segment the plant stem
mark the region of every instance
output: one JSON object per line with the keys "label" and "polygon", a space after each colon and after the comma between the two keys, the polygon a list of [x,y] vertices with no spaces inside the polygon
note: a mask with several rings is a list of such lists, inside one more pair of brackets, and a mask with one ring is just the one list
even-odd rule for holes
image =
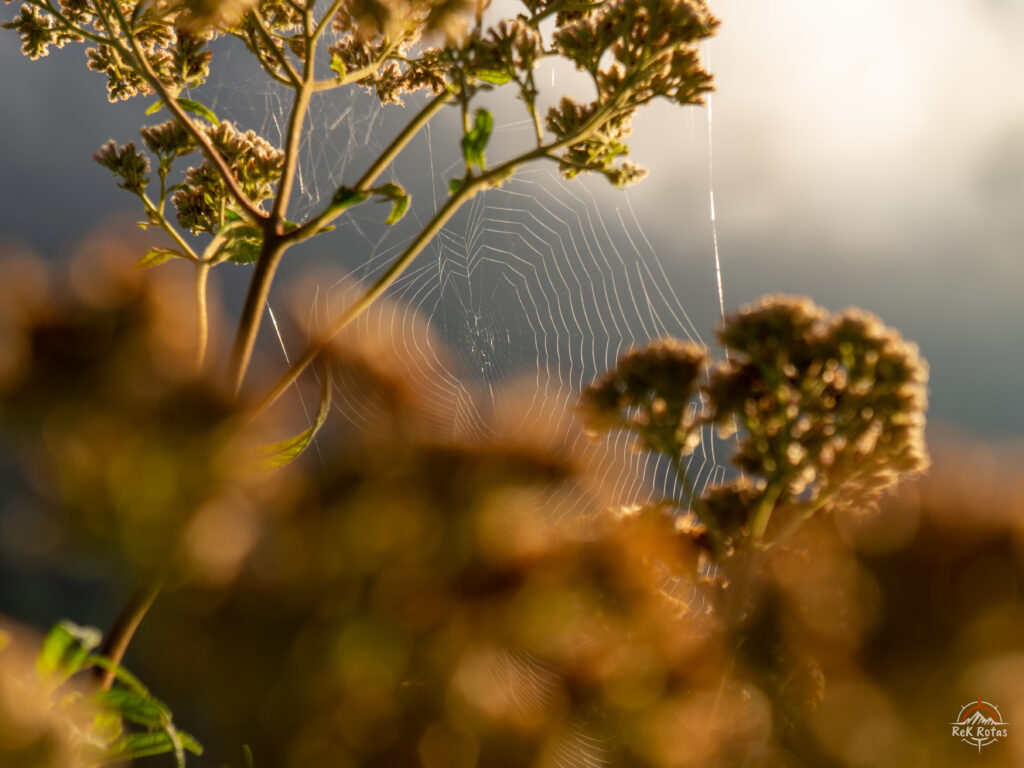
{"label": "plant stem", "polygon": [[724,534],[702,498],[697,494],[679,454],[674,452],[670,456],[670,461],[682,487],[690,508],[707,531],[711,539],[713,551],[717,559],[721,559],[725,550]]}
{"label": "plant stem", "polygon": [[259,14],[258,8],[251,11],[252,17],[259,35],[277,59],[287,75],[286,79],[292,85],[296,87],[301,87],[301,81],[298,74],[282,49],[274,40]]}
{"label": "plant stem", "polygon": [[[553,158],[554,153],[585,140],[597,130],[607,113],[599,109],[577,133],[551,144],[542,146],[506,161],[475,177],[470,178],[445,204],[407,248],[358,300],[339,315],[320,338],[312,342],[259,404],[253,415],[259,415],[272,405],[298,378],[306,367],[325,349],[328,343],[392,285],[436,234],[440,231],[461,205],[479,190],[505,181],[521,166],[533,160],[545,157]],[[368,183],[384,167],[379,161],[360,179],[360,184]],[[334,217],[323,214],[305,226],[321,220],[325,223]],[[293,238],[306,227],[301,227],[289,233]],[[439,109],[443,104],[436,101],[427,106]],[[395,140],[395,155],[401,147]],[[287,234],[282,241],[289,240]]]}
{"label": "plant stem", "polygon": [[209,331],[207,293],[208,276],[212,265],[210,261],[203,260],[197,263],[194,284],[196,308],[196,320],[197,324],[196,333],[196,355],[195,366],[197,372],[201,372],[204,364],[208,341]]}
{"label": "plant stem", "polygon": [[751,532],[755,541],[761,542],[765,534],[774,509],[783,489],[783,485],[779,482],[772,482],[767,488],[762,496],[754,515],[751,525]]}
{"label": "plant stem", "polygon": [[[371,187],[380,175],[427,122],[435,116],[451,99],[452,95],[446,91],[429,101],[392,141],[355,184],[354,191],[365,192]],[[324,211],[298,228],[284,235],[284,239],[298,241],[308,238],[335,219],[343,211],[329,208]]]}
{"label": "plant stem", "polygon": [[[295,93],[288,125],[281,181],[276,192],[269,220],[264,228],[264,236],[260,254],[250,283],[235,339],[229,366],[229,380],[236,395],[240,390],[250,363],[262,316],[276,270],[289,243],[281,239],[284,223],[296,173],[303,126],[310,100],[315,76],[315,46],[312,40],[307,47],[302,83]],[[308,38],[311,24],[310,12],[306,11],[304,19]]]}
{"label": "plant stem", "polygon": [[[288,233],[276,232],[266,237],[251,281],[240,321],[231,359],[229,376],[236,393],[240,391],[258,333],[263,307],[266,303],[271,283],[284,251],[293,243],[311,236],[341,213],[329,210]],[[391,143],[357,182],[356,190],[367,190],[411,139],[449,100],[450,94],[445,92],[428,103]],[[309,87],[304,87],[296,93],[296,105],[290,123],[285,167],[271,219],[278,227],[286,209],[285,199],[290,193],[296,165],[302,118],[309,103]],[[307,72],[307,85],[312,82],[312,66]],[[314,358],[310,357],[302,366],[302,369]]]}
{"label": "plant stem", "polygon": [[296,91],[289,120],[286,140],[284,148],[285,156],[280,185],[276,192],[271,216],[271,220],[275,228],[275,234],[281,234],[280,227],[286,216],[297,167],[302,134],[302,126],[305,119],[311,96],[313,78],[312,51],[309,51],[304,79],[300,88]]}
{"label": "plant stem", "polygon": [[[243,210],[256,222],[265,218],[256,205],[248,199],[227,163],[213,145],[206,133],[198,129],[180,106],[153,69],[144,51],[138,44],[118,3],[111,3],[119,21],[130,49],[126,49],[119,41],[110,43],[124,58],[137,60],[143,77],[160,97],[166,107],[182,126],[198,144],[203,153],[218,172],[226,188]],[[100,8],[101,4],[97,2],[96,7]]]}
{"label": "plant stem", "polygon": [[163,569],[136,590],[122,609],[107,635],[100,649],[100,654],[110,660],[113,666],[107,669],[97,669],[96,673],[99,678],[99,685],[102,690],[110,689],[115,677],[114,667],[120,664],[131,640],[139,625],[160,592],[166,577],[166,573]]}
{"label": "plant stem", "polygon": [[287,245],[275,236],[269,235],[265,237],[260,256],[256,264],[241,314],[229,365],[229,380],[236,394],[239,392],[251,359],[259,329],[261,317],[268,298],[272,281]]}
{"label": "plant stem", "polygon": [[308,365],[324,350],[331,340],[346,327],[390,287],[428,243],[444,226],[465,201],[474,195],[480,184],[469,183],[453,195],[406,249],[375,282],[369,289],[332,322],[325,333],[312,342],[261,402],[256,411],[257,416],[273,403],[293,384]]}
{"label": "plant stem", "polygon": [[156,207],[143,191],[139,196],[147,213],[155,216],[160,227],[174,242],[181,250],[183,255],[190,260],[194,262],[198,262],[199,258],[195,252],[176,229],[173,227],[163,214],[161,208]]}
{"label": "plant stem", "polygon": [[310,37],[310,42],[314,43],[318,40],[329,25],[336,14],[343,4],[344,0],[334,0],[313,31]]}

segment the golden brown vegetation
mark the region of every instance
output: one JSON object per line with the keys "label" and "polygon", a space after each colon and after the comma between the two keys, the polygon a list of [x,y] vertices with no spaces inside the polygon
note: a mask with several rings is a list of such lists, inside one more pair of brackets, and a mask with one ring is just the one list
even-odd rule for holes
{"label": "golden brown vegetation", "polygon": [[[31,260],[10,271],[2,325],[7,355],[0,400],[0,424],[46,514],[56,516],[65,535],[47,554],[54,569],[73,550],[102,551],[138,574],[167,568],[167,591],[140,632],[132,661],[164,698],[198,713],[219,754],[236,756],[243,742],[267,765],[653,765],[928,765],[1007,764],[1012,738],[978,753],[949,736],[947,726],[961,704],[982,695],[998,703],[1011,724],[1024,706],[1021,699],[1020,490],[1006,479],[1004,454],[960,442],[939,454],[939,471],[867,516],[846,495],[835,516],[813,515],[786,544],[762,554],[739,611],[727,610],[736,587],[713,577],[703,539],[660,508],[616,513],[612,490],[592,469],[595,448],[553,450],[542,433],[457,442],[438,434],[432,397],[399,364],[348,338],[333,349],[331,367],[351,373],[347,403],[368,396],[373,422],[360,429],[334,424],[321,437],[324,457],[261,473],[254,445],[278,429],[276,420],[246,427],[245,409],[187,373],[189,354],[165,328],[174,321],[174,289],[118,267],[109,248],[107,265],[76,266],[66,287]],[[738,550],[750,529],[741,524],[732,538]],[[794,487],[794,504],[809,498]]]}

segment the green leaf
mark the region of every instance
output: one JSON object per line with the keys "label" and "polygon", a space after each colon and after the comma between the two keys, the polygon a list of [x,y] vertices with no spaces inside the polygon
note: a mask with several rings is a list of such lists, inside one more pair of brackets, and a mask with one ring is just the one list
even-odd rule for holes
{"label": "green leaf", "polygon": [[259,259],[264,234],[261,228],[252,225],[236,216],[234,220],[221,229],[219,234],[225,238],[225,242],[217,251],[218,255],[228,259],[239,264],[249,264]]}
{"label": "green leaf", "polygon": [[59,684],[80,670],[84,665],[91,651],[99,645],[102,639],[102,634],[98,629],[90,627],[81,627],[65,619],[54,626],[44,639],[42,648],[36,660],[36,668],[41,679]]}
{"label": "green leaf", "polygon": [[330,63],[330,67],[337,75],[339,80],[343,79],[346,74],[346,67],[336,52],[332,57]]}
{"label": "green leaf", "polygon": [[477,165],[482,171],[485,164],[485,149],[493,129],[493,116],[485,109],[478,109],[475,113],[473,126],[463,137],[461,143],[464,159],[468,166]]}
{"label": "green leaf", "polygon": [[100,743],[105,744],[110,744],[122,736],[125,731],[121,718],[117,713],[110,711],[98,711],[93,717],[90,729],[90,735]]}
{"label": "green leaf", "polygon": [[265,470],[272,470],[281,468],[290,463],[302,453],[325,423],[330,410],[332,381],[325,369],[322,373],[320,403],[315,422],[312,426],[292,438],[265,446],[259,451],[262,455],[262,465]]}
{"label": "green leaf", "polygon": [[482,69],[475,72],[477,78],[485,82],[495,85],[503,85],[507,83],[512,79],[512,75],[506,71]]}
{"label": "green leaf", "polygon": [[448,188],[449,194],[453,195],[457,193],[463,186],[465,182],[465,179],[460,177],[461,178],[455,178],[449,181]]}
{"label": "green leaf", "polygon": [[220,123],[219,118],[208,108],[202,104],[192,100],[179,98],[177,101],[178,105],[185,111],[198,116],[202,117],[214,125],[219,127]]}
{"label": "green leaf", "polygon": [[121,665],[115,663],[106,657],[93,654],[87,657],[85,661],[85,666],[92,666],[113,672],[116,680],[122,683],[138,695],[145,698],[151,698],[149,691],[136,676],[131,673]]}
{"label": "green leaf", "polygon": [[410,195],[404,195],[394,200],[394,204],[391,212],[385,222],[386,225],[393,225],[403,218],[410,204]]}
{"label": "green leaf", "polygon": [[181,253],[176,250],[167,248],[154,247],[147,252],[134,266],[139,269],[153,267],[164,263],[173,257],[185,258]]}
{"label": "green leaf", "polygon": [[230,227],[231,239],[238,239],[240,238],[256,242],[260,242],[263,237],[263,231],[259,228],[247,223],[235,223]]}
{"label": "green leaf", "polygon": [[392,199],[405,194],[404,189],[398,184],[391,181],[371,190],[376,194]]}
{"label": "green leaf", "polygon": [[346,186],[342,186],[332,195],[331,209],[343,209],[360,203],[366,200],[369,196],[367,192],[362,191],[358,191]]}
{"label": "green leaf", "polygon": [[372,190],[377,194],[391,200],[393,204],[392,210],[385,222],[388,225],[392,225],[399,221],[407,212],[410,202],[410,197],[401,186],[395,183],[388,183]]}
{"label": "green leaf", "polygon": [[149,696],[143,696],[132,690],[121,687],[114,687],[107,690],[101,691],[95,695],[94,700],[101,708],[114,712],[127,722],[153,729],[161,728],[171,721],[171,714],[161,702]]}
{"label": "green leaf", "polygon": [[184,749],[189,752],[197,756],[202,755],[204,750],[201,744],[191,735],[183,731],[178,731],[178,734]]}
{"label": "green leaf", "polygon": [[223,252],[227,255],[229,260],[237,264],[249,264],[257,261],[259,257],[261,248],[260,245],[245,239],[237,239],[228,244],[224,247]]}
{"label": "green leaf", "polygon": [[[213,111],[204,105],[193,100],[183,98],[179,98],[175,101],[183,110],[191,114],[202,117],[215,126],[219,126],[220,121]],[[164,101],[158,100],[145,111],[146,116],[154,114],[164,107]]]}
{"label": "green leaf", "polygon": [[[138,733],[127,734],[114,743],[108,750],[108,758],[112,761],[134,760],[139,758],[163,754],[174,751],[176,747],[173,736],[165,730],[156,732]],[[201,755],[203,750],[200,744],[192,736],[178,731],[177,736],[183,748],[195,755]]]}

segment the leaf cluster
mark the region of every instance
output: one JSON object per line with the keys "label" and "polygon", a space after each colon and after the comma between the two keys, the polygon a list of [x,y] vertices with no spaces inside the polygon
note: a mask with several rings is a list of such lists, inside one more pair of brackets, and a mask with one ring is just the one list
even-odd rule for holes
{"label": "leaf cluster", "polygon": [[[27,765],[69,768],[98,768],[105,765],[115,765],[143,757],[170,754],[179,768],[185,765],[187,753],[201,756],[203,749],[193,736],[177,728],[170,710],[145,687],[138,678],[122,666],[97,652],[102,638],[99,630],[62,620],[47,633],[35,658],[33,674],[9,668],[5,661],[11,650],[3,647],[6,633],[0,632],[0,669],[3,675],[0,687],[8,695],[14,694],[13,685],[19,686],[23,705],[27,711],[38,706],[46,708],[62,742],[61,748],[47,747],[37,750],[34,758],[23,749],[12,752],[4,739],[0,739],[0,756]],[[112,674],[113,685],[100,685],[98,673]]]}

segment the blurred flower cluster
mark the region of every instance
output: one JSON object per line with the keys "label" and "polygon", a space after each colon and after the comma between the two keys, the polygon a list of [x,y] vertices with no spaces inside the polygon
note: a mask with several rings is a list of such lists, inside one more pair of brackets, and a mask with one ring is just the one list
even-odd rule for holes
{"label": "blurred flower cluster", "polygon": [[[796,757],[823,766],[847,748],[831,742],[839,723],[814,720],[830,679],[848,680],[879,605],[877,587],[849,546],[838,537],[827,512],[860,515],[875,508],[881,494],[929,465],[924,442],[927,370],[915,347],[869,314],[854,309],[831,315],[807,300],[773,295],[727,318],[719,334],[727,359],[713,367],[704,348],[667,339],[633,350],[583,393],[577,410],[590,435],[621,428],[634,435],[636,448],[664,455],[679,476],[680,498],[661,501],[651,509],[678,508],[675,536],[694,542],[706,553],[696,581],[714,585],[704,591],[707,608],[721,622],[724,644],[735,660],[735,674],[769,701],[775,726],[774,739],[763,742],[758,764],[787,764]],[[705,426],[715,425],[724,441],[734,437],[736,474],[729,482],[696,490],[682,461],[699,445]]]}
{"label": "blurred flower cluster", "polygon": [[737,435],[733,462],[741,473],[730,483],[683,500],[710,531],[720,553],[745,540],[762,547],[775,538],[784,537],[815,512],[849,506],[868,512],[882,492],[893,487],[900,478],[922,472],[928,462],[924,441],[927,370],[915,347],[868,313],[852,309],[832,316],[805,299],[773,296],[726,319],[720,335],[727,361],[710,368],[706,351],[694,344],[665,340],[632,351],[582,395],[579,412],[586,428],[593,433],[622,428],[635,433],[640,449],[666,454],[687,485],[680,458],[689,455],[700,441],[700,424],[714,424],[724,437]]}
{"label": "blurred flower cluster", "polygon": [[[702,711],[719,679],[720,633],[714,617],[694,612],[664,588],[665,578],[693,582],[700,557],[693,543],[675,536],[670,516],[608,517],[609,491],[588,468],[588,453],[553,449],[517,421],[515,438],[453,440],[437,431],[431,390],[355,336],[340,339],[323,371],[346,385],[344,406],[364,416],[359,429],[329,423],[318,439],[321,456],[261,474],[254,450],[281,422],[244,424],[245,412],[190,374],[177,347],[174,283],[155,289],[148,277],[104,250],[77,263],[64,289],[34,261],[6,265],[11,295],[3,314],[4,349],[13,349],[0,384],[0,430],[25,467],[36,501],[33,514],[52,514],[64,533],[50,558],[90,548],[145,574],[161,565],[167,574],[164,594],[139,634],[134,652],[148,683],[169,701],[200,704],[224,745],[250,744],[262,763],[280,765],[557,765],[584,746],[606,760],[642,765],[676,765],[679,718]],[[751,718],[699,736],[700,754],[713,754],[723,736],[750,738],[767,728],[765,704],[754,702]]]}
{"label": "blurred flower cluster", "polygon": [[[312,452],[274,472],[261,471],[255,448],[303,423],[298,403],[279,402],[277,416],[257,420],[192,374],[176,308],[187,288],[164,275],[158,291],[108,239],[75,262],[66,285],[31,259],[8,260],[0,320],[0,423],[6,452],[20,461],[34,501],[29,512],[6,506],[4,516],[48,515],[62,532],[49,551],[51,568],[75,550],[92,549],[143,574],[165,565],[167,587],[134,641],[132,665],[205,743],[215,762],[237,764],[240,744],[249,744],[259,765],[484,766],[906,765],[922,753],[938,760],[964,745],[946,743],[944,725],[979,691],[999,703],[1011,724],[1021,709],[1020,491],[994,481],[994,454],[957,443],[942,474],[864,516],[888,461],[897,475],[920,468],[924,373],[912,348],[879,322],[854,311],[830,315],[806,302],[776,297],[737,313],[722,328],[730,361],[709,369],[704,350],[667,339],[633,351],[585,393],[580,407],[589,432],[629,429],[641,450],[684,453],[708,423],[735,428],[743,476],[698,495],[619,509],[602,446],[564,439],[571,425],[523,425],[516,399],[501,401],[488,437],[454,436],[415,355],[397,351],[440,345],[437,338],[403,347],[385,319],[401,308],[380,305],[379,337],[351,329],[337,339],[320,371],[351,420],[329,420]],[[0,656],[0,755],[13,765],[47,765],[16,750],[50,749],[56,765],[75,765],[75,712],[32,703],[30,671],[14,672]],[[802,462],[790,462],[786,435],[821,467],[805,489],[793,486]],[[778,487],[772,521],[757,544],[752,526],[770,487]],[[39,551],[3,519],[4,547]],[[827,464],[825,446],[842,434],[848,438]],[[431,333],[423,320],[410,333]]]}
{"label": "blurred flower cluster", "polygon": [[112,237],[99,237],[84,247],[63,281],[38,261],[24,256],[7,258],[0,268],[5,276],[0,303],[0,336],[3,340],[3,363],[0,367],[0,432],[15,449],[33,493],[68,526],[68,539],[113,545],[128,564],[146,573],[155,570],[169,557],[192,516],[219,493],[228,468],[239,463],[230,448],[234,407],[218,388],[195,377],[188,334],[190,320],[181,316],[181,305],[189,301],[190,286],[178,276],[163,279],[159,288],[131,265],[136,248]]}
{"label": "blurred flower cluster", "polygon": [[93,768],[99,764],[97,746],[89,742],[87,735],[96,710],[89,702],[80,698],[76,701],[73,696],[61,706],[49,684],[37,673],[35,639],[23,630],[16,632],[14,627],[0,626],[0,764],[10,768]]}

